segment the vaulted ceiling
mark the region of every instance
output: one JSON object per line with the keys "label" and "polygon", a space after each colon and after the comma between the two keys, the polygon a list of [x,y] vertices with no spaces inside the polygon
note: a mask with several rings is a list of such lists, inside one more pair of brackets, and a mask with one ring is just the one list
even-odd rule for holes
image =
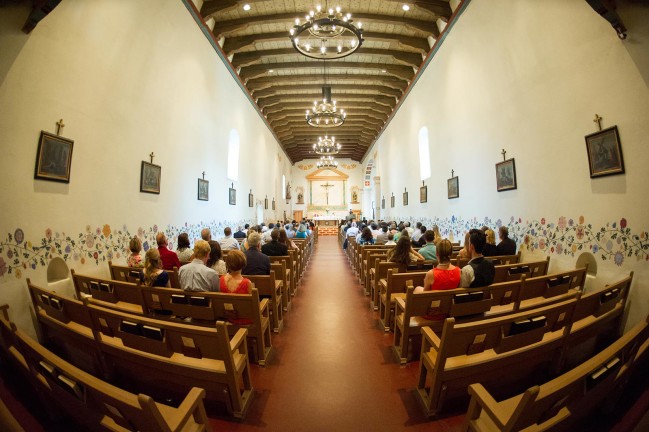
{"label": "vaulted ceiling", "polygon": [[[453,13],[449,1],[439,0],[400,1],[396,0],[308,0],[212,0],[204,2],[200,12],[221,47],[292,162],[319,157],[312,150],[313,143],[322,135],[333,135],[343,147],[337,157],[350,158],[360,161],[379,135]],[[355,22],[362,22],[364,42],[359,50],[351,55],[337,60],[319,60],[306,57],[293,48],[289,35],[296,18],[302,18],[318,4],[325,8],[340,6],[344,12],[351,12]],[[311,127],[305,121],[305,110],[313,106],[313,101],[321,99],[323,85],[329,85],[337,105],[347,111],[346,122],[341,126],[329,129]]]}

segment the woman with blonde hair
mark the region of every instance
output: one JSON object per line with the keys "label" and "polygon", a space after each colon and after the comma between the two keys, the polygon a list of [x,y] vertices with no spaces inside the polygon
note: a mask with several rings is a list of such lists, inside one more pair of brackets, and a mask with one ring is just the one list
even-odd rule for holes
{"label": "woman with blonde hair", "polygon": [[220,277],[219,288],[220,292],[234,294],[250,294],[251,282],[249,279],[243,277],[241,272],[247,262],[245,254],[238,250],[231,250],[225,258],[225,262],[227,267],[228,272],[224,275]]}
{"label": "woman with blonde hair", "polygon": [[162,269],[162,263],[158,249],[152,248],[147,251],[145,258],[145,263],[143,272],[141,275],[141,279],[144,285],[158,287],[170,287],[169,276],[167,272]]}
{"label": "woman with blonde hair", "polygon": [[483,256],[487,257],[490,256],[494,256],[498,255],[497,248],[495,242],[495,233],[492,229],[487,229],[485,233],[486,237],[486,242],[485,246],[483,250]]}
{"label": "woman with blonde hair", "polygon": [[470,254],[468,250],[470,241],[470,232],[466,232],[463,247],[459,252],[458,254],[458,258],[465,259],[470,259]]}
{"label": "woman with blonde hair", "polygon": [[128,267],[143,267],[141,251],[142,249],[142,244],[138,237],[133,237],[129,243],[129,249],[131,253],[128,257],[127,262]]}
{"label": "woman with blonde hair", "polygon": [[435,237],[434,243],[436,246],[442,241],[443,237],[442,237],[438,227],[439,226],[435,225],[433,226],[433,230]]}
{"label": "woman with blonde hair", "polygon": [[438,265],[434,268],[427,272],[424,281],[424,286],[416,288],[415,292],[435,290],[445,290],[454,289],[459,286],[461,273],[460,268],[451,264],[451,256],[453,248],[451,243],[448,239],[443,239],[438,244],[436,248],[436,252],[438,260]]}

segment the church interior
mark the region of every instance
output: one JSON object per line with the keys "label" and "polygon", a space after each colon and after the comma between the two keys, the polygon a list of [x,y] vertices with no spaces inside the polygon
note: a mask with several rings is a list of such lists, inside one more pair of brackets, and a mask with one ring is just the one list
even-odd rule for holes
{"label": "church interior", "polygon": [[[455,431],[548,430],[640,432],[649,428],[649,226],[649,52],[649,0],[0,0],[0,172],[2,176],[0,228],[0,431],[108,430],[319,431]],[[196,261],[206,228],[216,242],[263,223],[262,244],[276,224],[295,236],[285,256],[271,256],[272,272],[250,277],[253,287],[247,295],[181,289],[182,267],[169,270],[169,288],[150,287],[128,265],[135,239],[145,254],[163,246],[174,252],[188,237]],[[417,292],[438,262],[390,263],[391,246],[374,244],[383,222],[417,230],[422,225],[453,247],[452,263],[464,269],[459,250],[476,250],[466,233],[482,227],[508,231],[517,251],[494,260],[496,279],[483,287]],[[369,245],[361,236],[364,223],[376,231]],[[245,232],[237,248],[257,242]],[[223,249],[229,273],[232,253]]]}

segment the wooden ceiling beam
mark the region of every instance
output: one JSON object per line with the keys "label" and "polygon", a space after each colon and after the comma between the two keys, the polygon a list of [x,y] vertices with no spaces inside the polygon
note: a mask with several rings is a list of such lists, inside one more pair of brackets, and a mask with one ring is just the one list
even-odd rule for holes
{"label": "wooden ceiling beam", "polygon": [[[452,14],[452,10],[448,0],[411,0],[406,2],[414,6],[432,14],[439,17],[449,18]],[[404,0],[384,0],[386,1],[400,3],[404,3]]]}
{"label": "wooden ceiling beam", "polygon": [[[297,102],[312,101],[321,98],[321,93],[311,93],[309,94],[289,94],[281,96],[271,96],[257,99],[258,106],[262,109],[269,106],[289,102]],[[365,100],[382,105],[388,106],[392,108],[396,102],[395,97],[383,96],[378,96],[370,94],[361,93],[359,94],[345,93],[337,96],[337,102],[342,104],[343,101],[352,101]]]}
{"label": "wooden ceiling beam", "polygon": [[[413,77],[415,73],[414,68],[407,66],[390,64],[340,61],[328,61],[326,66],[330,69],[359,69],[376,70],[394,76],[410,81]],[[309,61],[305,62],[294,62],[272,63],[260,65],[255,65],[244,67],[240,69],[239,75],[244,81],[266,75],[271,68],[275,70],[298,69],[302,70],[309,69],[315,69],[322,70],[322,66],[321,62],[315,61]]]}
{"label": "wooden ceiling beam", "polygon": [[[322,74],[314,73],[316,74],[282,75],[268,75],[253,79],[249,79],[246,84],[248,89],[253,93],[258,90],[275,86],[289,83],[293,84],[306,82],[307,83],[319,82],[324,78]],[[408,84],[406,80],[380,73],[381,74],[327,74],[327,82],[331,82],[332,86],[348,80],[357,81],[361,81],[367,83],[373,83],[380,82],[380,85],[404,91]]]}
{"label": "wooden ceiling beam", "polygon": [[[344,90],[349,91],[354,90],[366,92],[370,91],[376,94],[380,94],[398,99],[403,95],[402,91],[385,86],[377,85],[338,84],[326,83],[333,89],[332,99],[337,101],[339,96],[347,93],[338,93],[338,91]],[[270,87],[262,90],[254,91],[253,98],[260,98],[280,94],[285,95],[289,92],[308,90],[314,90],[321,89],[324,85],[324,83],[315,82],[311,84],[306,84],[286,85]]]}

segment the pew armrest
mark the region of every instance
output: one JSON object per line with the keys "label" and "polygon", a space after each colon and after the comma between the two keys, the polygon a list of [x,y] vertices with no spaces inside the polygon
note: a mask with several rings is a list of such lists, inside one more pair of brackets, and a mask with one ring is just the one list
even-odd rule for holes
{"label": "pew armrest", "polygon": [[[198,422],[202,422],[206,427],[210,427],[204,410],[201,406],[205,396],[205,390],[201,388],[193,387],[179,406],[174,416],[165,420],[167,420],[171,430],[182,430],[182,427],[187,424],[188,420],[192,417]],[[196,416],[196,411],[199,410],[198,416]],[[196,417],[201,417],[197,419]]]}
{"label": "pew armrest", "polygon": [[395,316],[399,314],[404,312],[406,307],[406,303],[405,298],[401,297],[396,297],[395,300],[395,308],[396,306],[395,312]]}
{"label": "pew armrest", "polygon": [[467,420],[474,420],[478,418],[482,409],[490,418],[500,429],[504,428],[506,421],[505,417],[507,413],[504,413],[498,409],[498,404],[496,401],[482,385],[478,383],[469,385],[468,392],[471,398],[470,408],[466,415],[467,415]]}
{"label": "pew armrest", "polygon": [[242,343],[246,340],[247,334],[247,329],[241,328],[235,334],[230,341],[230,347],[231,351],[233,351],[237,350]]}
{"label": "pew armrest", "polygon": [[265,298],[260,301],[260,314],[263,316],[268,316],[269,299]]}
{"label": "pew armrest", "polygon": [[425,344],[427,352],[430,346],[431,347],[438,351],[440,346],[440,340],[438,336],[433,332],[431,328],[427,327],[421,327],[421,332],[423,337],[422,346],[422,350]]}

